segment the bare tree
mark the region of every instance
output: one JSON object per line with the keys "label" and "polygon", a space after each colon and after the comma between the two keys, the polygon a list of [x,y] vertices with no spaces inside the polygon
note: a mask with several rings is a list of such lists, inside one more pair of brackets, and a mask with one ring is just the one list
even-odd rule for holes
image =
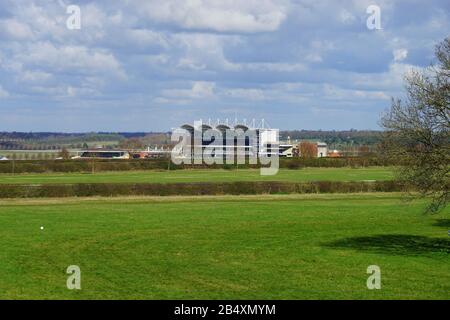
{"label": "bare tree", "polygon": [[449,169],[450,163],[450,87],[449,79],[450,73],[450,37],[436,46],[435,52],[438,63],[420,71],[412,71],[405,76],[406,88],[406,98],[404,102],[398,99],[392,101],[391,108],[383,116],[381,122],[386,131],[384,143],[388,155],[397,159],[400,166],[399,178],[407,185],[419,191],[422,196],[432,197],[431,204],[427,207],[427,212],[436,212],[445,207],[450,199],[449,189],[450,185]]}
{"label": "bare tree", "polygon": [[119,143],[119,147],[124,149],[131,150],[138,150],[143,148],[144,146],[143,142],[138,138],[131,138],[123,140]]}
{"label": "bare tree", "polygon": [[304,158],[313,158],[317,157],[317,153],[318,153],[317,149],[317,145],[318,144],[305,141],[302,141],[299,145],[300,156]]}
{"label": "bare tree", "polygon": [[67,148],[65,147],[63,147],[59,153],[59,157],[60,157],[65,160],[70,159],[70,154]]}

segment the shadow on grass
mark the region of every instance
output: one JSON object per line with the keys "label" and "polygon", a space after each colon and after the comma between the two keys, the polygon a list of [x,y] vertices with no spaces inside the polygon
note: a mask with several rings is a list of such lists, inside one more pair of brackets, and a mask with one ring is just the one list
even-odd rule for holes
{"label": "shadow on grass", "polygon": [[336,249],[351,249],[369,252],[386,254],[401,255],[425,255],[435,253],[450,253],[450,239],[440,238],[434,238],[422,236],[406,235],[375,235],[377,236],[357,237],[348,238],[326,243],[325,242],[324,247]]}
{"label": "shadow on grass", "polygon": [[434,226],[448,228],[450,228],[450,219],[438,219],[438,221],[437,219],[433,225]]}

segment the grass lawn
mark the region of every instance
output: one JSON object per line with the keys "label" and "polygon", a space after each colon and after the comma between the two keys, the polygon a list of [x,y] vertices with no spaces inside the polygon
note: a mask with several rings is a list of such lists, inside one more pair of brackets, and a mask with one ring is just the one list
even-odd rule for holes
{"label": "grass lawn", "polygon": [[[351,195],[307,195],[187,197],[175,197],[14,200],[0,200],[0,299],[36,298],[87,299],[167,299],[301,299],[316,298],[323,299],[424,298],[450,299],[450,239],[446,232],[450,227],[449,210],[434,216],[423,215],[424,202],[404,203],[399,195],[378,193]],[[66,289],[66,268],[70,265],[80,265],[82,291]],[[368,290],[366,269],[370,264],[381,267],[382,290]]]}
{"label": "grass lawn", "polygon": [[34,184],[57,183],[162,183],[189,182],[220,182],[243,181],[290,181],[294,182],[309,181],[351,181],[374,180],[390,180],[394,177],[392,168],[380,167],[371,167],[354,169],[350,168],[308,168],[296,170],[281,169],[276,176],[261,176],[259,170],[255,169],[224,170],[222,169],[185,170],[163,171],[143,171],[101,172],[93,174],[85,173],[29,174],[14,175],[0,174],[0,183],[7,184]]}

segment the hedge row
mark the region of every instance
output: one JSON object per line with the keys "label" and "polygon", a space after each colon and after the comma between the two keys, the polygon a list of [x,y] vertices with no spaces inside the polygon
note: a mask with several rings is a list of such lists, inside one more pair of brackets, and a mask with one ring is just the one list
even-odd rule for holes
{"label": "hedge row", "polygon": [[[175,165],[168,159],[146,159],[112,160],[98,159],[94,161],[90,160],[31,160],[9,161],[0,161],[0,173],[34,173],[57,172],[80,172],[119,171],[142,170],[171,170],[193,168],[215,168],[232,169],[237,166],[228,164],[211,166],[203,165]],[[311,159],[297,158],[280,158],[280,168],[297,169],[304,167],[350,167],[383,166],[394,165],[394,163],[378,158],[358,158],[315,158]],[[239,165],[239,168],[258,168],[258,165]]]}
{"label": "hedge row", "polygon": [[163,159],[135,160],[102,160],[96,159],[95,161],[89,160],[32,160],[8,161],[0,161],[0,173],[35,173],[58,172],[70,172],[115,171],[144,170],[159,170],[168,168],[168,161]]}
{"label": "hedge row", "polygon": [[384,157],[343,157],[339,158],[280,158],[280,168],[296,169],[304,167],[358,167],[381,166],[394,166],[399,164],[392,159],[388,159]]}
{"label": "hedge row", "polygon": [[182,195],[223,195],[228,194],[232,195],[259,194],[281,194],[304,193],[347,193],[370,192],[395,192],[404,190],[399,183],[392,181],[362,182],[339,182],[321,181],[319,182],[296,183],[280,182],[243,182],[221,183],[184,183],[162,184],[133,184],[111,183],[83,184],[7,185],[0,185],[0,198],[28,198],[51,197],[78,197],[101,196],[159,196]]}

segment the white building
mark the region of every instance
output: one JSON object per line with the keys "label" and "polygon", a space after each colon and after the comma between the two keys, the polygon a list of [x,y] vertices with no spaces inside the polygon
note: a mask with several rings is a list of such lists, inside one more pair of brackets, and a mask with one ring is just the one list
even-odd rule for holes
{"label": "white building", "polygon": [[[278,129],[267,128],[263,120],[260,125],[256,125],[255,121],[251,124],[245,122],[239,124],[236,119],[234,125],[228,123],[228,121],[223,123],[218,120],[216,124],[209,122],[204,124],[201,120],[194,122],[194,125],[189,124],[185,124],[180,127],[190,134],[190,143],[183,146],[175,146],[181,158],[203,156],[203,149],[210,147],[214,149],[214,157],[225,157],[229,155],[233,156],[239,154],[258,158],[262,156],[271,156],[279,155],[279,133]],[[216,136],[221,136],[221,140],[216,141]],[[214,134],[214,140],[209,135]]]}
{"label": "white building", "polygon": [[284,157],[293,157],[293,152],[294,146],[291,144],[280,144],[279,147],[279,156]]}
{"label": "white building", "polygon": [[323,157],[327,157],[328,152],[328,148],[326,143],[320,142],[318,142],[317,145],[317,157],[319,158]]}

